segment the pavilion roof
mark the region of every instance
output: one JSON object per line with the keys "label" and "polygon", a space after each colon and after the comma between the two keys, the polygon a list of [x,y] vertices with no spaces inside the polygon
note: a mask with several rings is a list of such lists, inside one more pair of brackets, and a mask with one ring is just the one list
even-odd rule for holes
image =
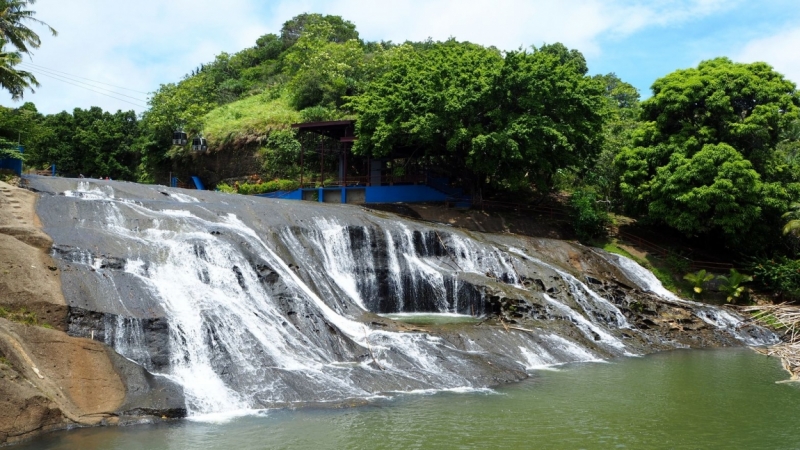
{"label": "pavilion roof", "polygon": [[355,120],[340,120],[336,121],[307,122],[292,124],[292,128],[296,128],[300,131],[306,131],[325,136],[341,142],[352,142],[357,139],[354,134]]}

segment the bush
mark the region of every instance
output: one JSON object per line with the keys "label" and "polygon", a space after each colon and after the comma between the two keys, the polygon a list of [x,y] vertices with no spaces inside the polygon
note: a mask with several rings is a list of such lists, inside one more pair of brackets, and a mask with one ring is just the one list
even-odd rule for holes
{"label": "bush", "polygon": [[274,130],[268,135],[264,146],[262,150],[262,156],[264,161],[263,168],[264,174],[269,177],[281,178],[284,177],[292,177],[298,174],[300,169],[298,165],[301,148],[301,143],[297,140],[295,132],[290,130]]}
{"label": "bush", "polygon": [[[298,182],[293,180],[273,180],[268,182],[256,183],[244,183],[239,185],[238,192],[239,194],[248,195],[253,195],[273,192],[278,191],[289,191],[298,189],[300,187]],[[224,184],[216,186],[220,191],[228,192],[222,188],[231,190],[231,192],[235,192],[236,189]]]}
{"label": "bush", "polygon": [[596,194],[592,190],[578,189],[572,195],[570,200],[572,224],[574,229],[580,240],[585,241],[605,234],[605,227],[610,223],[610,219],[608,215],[598,203]]}
{"label": "bush", "polygon": [[225,193],[236,193],[236,190],[231,186],[225,183],[220,183],[216,186],[216,190]]}
{"label": "bush", "polygon": [[777,296],[787,300],[800,300],[800,260],[794,260],[784,257],[776,257],[778,258],[756,260],[750,267],[753,274],[754,281],[762,288],[774,292]]}

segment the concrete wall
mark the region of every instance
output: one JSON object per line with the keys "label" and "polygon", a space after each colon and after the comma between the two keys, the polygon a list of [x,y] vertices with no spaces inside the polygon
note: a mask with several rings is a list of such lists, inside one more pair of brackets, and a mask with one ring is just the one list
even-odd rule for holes
{"label": "concrete wall", "polygon": [[346,203],[353,204],[362,204],[366,203],[366,188],[349,188],[346,192]]}
{"label": "concrete wall", "polygon": [[342,200],[342,195],[341,188],[335,188],[333,189],[322,189],[322,201],[326,203],[342,203],[341,198]]}

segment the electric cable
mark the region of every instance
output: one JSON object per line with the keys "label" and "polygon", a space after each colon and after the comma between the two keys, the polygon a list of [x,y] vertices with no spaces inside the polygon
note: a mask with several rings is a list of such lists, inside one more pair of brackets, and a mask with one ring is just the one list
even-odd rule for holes
{"label": "electric cable", "polygon": [[115,85],[103,82],[80,76],[61,71],[54,69],[49,68],[29,62],[23,60],[22,64],[27,64],[33,67],[63,74],[78,78],[84,79],[89,81],[114,87],[138,93],[149,95],[151,93],[136,90]]}
{"label": "electric cable", "polygon": [[83,86],[61,79],[55,77],[55,76],[44,73],[40,73],[40,74],[57,80],[62,82],[88,90],[92,91],[99,94],[136,106],[143,108],[149,108],[149,106],[144,105],[131,102],[127,100],[121,99],[112,95],[105,93]]}
{"label": "electric cable", "polygon": [[23,62],[23,64],[21,64],[22,68],[26,69],[32,72],[46,75],[50,75],[54,77],[62,78],[68,80],[84,85],[103,90],[111,93],[117,95],[139,101],[142,101],[140,97],[136,97],[125,94],[106,88],[88,83],[78,80],[46,70],[28,67],[25,67]]}

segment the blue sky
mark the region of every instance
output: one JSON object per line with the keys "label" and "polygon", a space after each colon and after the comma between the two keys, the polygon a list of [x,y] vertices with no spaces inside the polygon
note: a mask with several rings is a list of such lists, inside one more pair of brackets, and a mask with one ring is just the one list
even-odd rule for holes
{"label": "blue sky", "polygon": [[[33,7],[38,17],[59,30],[59,37],[45,36],[45,29],[39,29],[44,41],[26,67],[35,71],[42,85],[35,94],[26,93],[24,101],[33,101],[44,114],[98,105],[110,111],[133,109],[141,113],[146,107],[147,94],[163,83],[173,82],[222,51],[233,52],[252,45],[261,34],[278,31],[284,21],[301,12],[335,13],[355,23],[363,39],[395,41],[456,38],[508,50],[558,41],[585,54],[592,74],[613,72],[639,89],[645,98],[653,81],[677,69],[696,66],[702,60],[724,55],[739,62],[766,61],[793,81],[800,83],[800,11],[797,0],[744,1],[740,0],[545,0],[382,0],[228,0],[224,2],[204,0],[70,0],[38,0]],[[0,105],[19,106],[3,92]],[[80,82],[93,83],[90,88]]]}

